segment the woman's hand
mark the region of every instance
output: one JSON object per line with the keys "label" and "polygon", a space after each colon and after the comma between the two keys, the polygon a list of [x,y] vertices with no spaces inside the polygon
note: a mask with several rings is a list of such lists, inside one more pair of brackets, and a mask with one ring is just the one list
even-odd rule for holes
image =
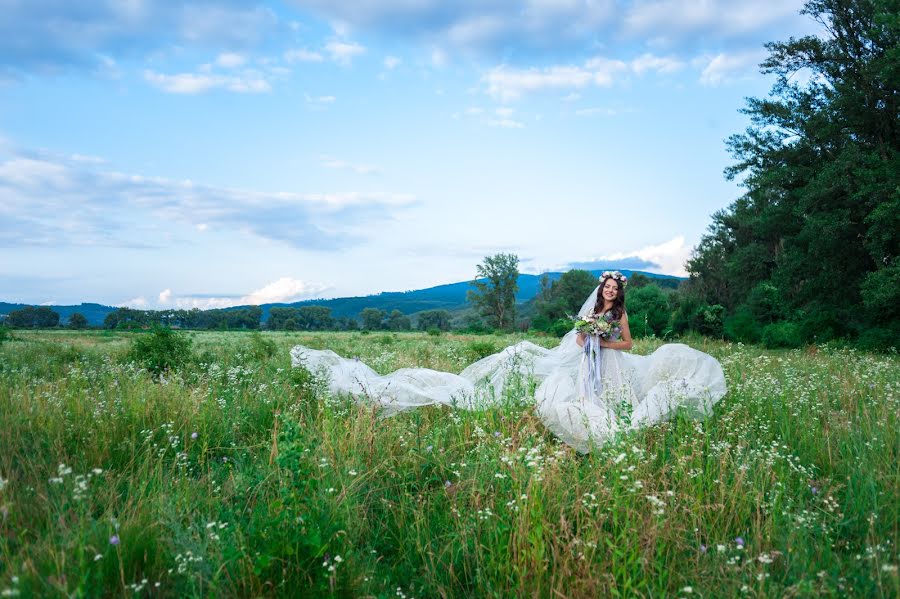
{"label": "woman's hand", "polygon": [[586,334],[582,333],[579,332],[576,338],[576,342],[579,347],[583,347],[586,339]]}

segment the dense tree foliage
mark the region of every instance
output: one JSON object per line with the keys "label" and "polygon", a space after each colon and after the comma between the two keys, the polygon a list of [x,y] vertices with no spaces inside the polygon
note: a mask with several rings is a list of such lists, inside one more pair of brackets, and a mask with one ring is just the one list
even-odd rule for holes
{"label": "dense tree foliage", "polygon": [[190,310],[141,310],[124,307],[108,314],[104,320],[104,327],[111,329],[137,329],[148,328],[154,325],[172,326],[181,328],[198,329],[259,329],[262,311],[257,305],[244,308],[232,309],[200,310],[195,308]]}
{"label": "dense tree foliage", "polygon": [[75,312],[69,317],[68,326],[71,329],[75,329],[77,330],[86,328],[88,324],[87,318],[82,314],[78,312]]}
{"label": "dense tree foliage", "polygon": [[46,306],[26,306],[25,308],[10,311],[5,322],[9,327],[16,328],[50,328],[58,326],[60,318],[59,314]]}
{"label": "dense tree foliage", "polygon": [[727,143],[737,162],[725,172],[731,178],[741,177],[747,192],[727,209],[714,214],[712,224],[688,264],[692,292],[706,307],[682,310],[684,319],[718,320],[707,308],[719,305],[730,314],[725,330],[745,332],[751,338],[785,320],[795,325],[770,329],[769,339],[794,332],[804,341],[862,333],[874,338],[873,343],[900,338],[900,115],[898,108],[900,76],[900,3],[896,0],[808,0],[803,11],[822,25],[825,37],[811,36],[767,44],[770,53],[761,70],[778,77],[768,99],[750,99],[744,111],[752,121],[745,133],[732,136]]}
{"label": "dense tree foliage", "polygon": [[587,297],[598,285],[598,279],[586,270],[573,269],[562,274],[558,280],[552,280],[545,275],[541,280],[541,287],[535,302],[535,315],[532,321],[532,328],[562,335],[573,327],[569,318],[575,315]]}
{"label": "dense tree foliage", "polygon": [[319,306],[302,306],[298,308],[292,307],[274,307],[269,310],[269,317],[266,323],[266,327],[271,330],[333,330],[339,327],[338,322],[332,315],[330,308]]}
{"label": "dense tree foliage", "polygon": [[476,267],[476,278],[472,284],[476,289],[468,291],[467,298],[488,321],[490,325],[500,329],[509,329],[515,324],[516,308],[516,294],[518,290],[518,255],[499,253],[484,258],[483,262]]}
{"label": "dense tree foliage", "polygon": [[451,313],[447,310],[430,310],[419,313],[417,320],[417,329],[422,330],[437,329],[443,331],[449,330],[451,323]]}

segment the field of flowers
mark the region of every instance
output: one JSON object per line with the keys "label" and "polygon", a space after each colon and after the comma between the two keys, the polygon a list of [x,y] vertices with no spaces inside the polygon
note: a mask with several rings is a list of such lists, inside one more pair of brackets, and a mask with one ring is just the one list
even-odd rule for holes
{"label": "field of flowers", "polygon": [[[192,333],[192,359],[181,371],[157,377],[126,359],[136,333],[92,332],[17,332],[0,345],[0,597],[161,597],[343,596],[350,597],[896,597],[900,595],[900,357],[822,346],[796,351],[771,351],[696,338],[687,342],[721,359],[731,388],[710,419],[700,422],[681,419],[621,438],[585,457],[556,442],[534,416],[527,379],[498,407],[473,413],[430,407],[384,419],[368,407],[323,394],[320,379],[290,365],[288,350],[296,343],[356,356],[383,373],[409,365],[456,371],[520,337],[361,333]],[[634,351],[649,354],[660,342],[641,341]],[[555,339],[529,338],[550,347]]]}

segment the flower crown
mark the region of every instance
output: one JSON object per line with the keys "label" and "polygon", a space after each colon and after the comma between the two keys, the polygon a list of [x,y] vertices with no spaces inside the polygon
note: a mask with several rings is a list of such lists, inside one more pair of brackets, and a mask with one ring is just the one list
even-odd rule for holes
{"label": "flower crown", "polygon": [[627,284],[627,277],[619,271],[605,271],[599,276],[599,281],[603,282],[602,281],[607,278],[611,278],[617,280],[624,288]]}

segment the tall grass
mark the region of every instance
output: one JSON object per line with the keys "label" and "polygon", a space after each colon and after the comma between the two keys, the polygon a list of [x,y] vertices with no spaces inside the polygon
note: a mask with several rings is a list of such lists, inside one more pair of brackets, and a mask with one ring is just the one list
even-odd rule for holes
{"label": "tall grass", "polygon": [[[773,351],[696,339],[690,343],[722,360],[730,391],[706,422],[679,420],[622,437],[586,457],[557,442],[534,415],[527,380],[499,407],[474,413],[429,407],[384,419],[369,407],[322,394],[322,381],[289,365],[288,349],[296,342],[359,357],[382,373],[408,365],[458,371],[485,352],[487,339],[500,349],[516,338],[344,333],[192,333],[194,360],[179,372],[156,376],[127,361],[134,334],[99,332],[17,333],[0,346],[0,592],[5,596],[369,596],[373,597],[824,596],[892,597],[900,595],[898,543],[900,514],[900,359],[823,346],[801,351]],[[635,351],[651,352],[658,342],[641,342]]]}

